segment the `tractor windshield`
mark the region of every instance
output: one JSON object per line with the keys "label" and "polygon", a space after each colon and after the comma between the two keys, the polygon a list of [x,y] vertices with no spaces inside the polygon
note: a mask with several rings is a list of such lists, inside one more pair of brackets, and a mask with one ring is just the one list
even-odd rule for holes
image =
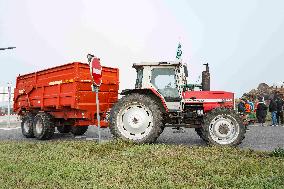
{"label": "tractor windshield", "polygon": [[179,95],[175,77],[175,69],[173,68],[154,68],[152,71],[151,83],[155,86],[160,94],[164,97],[166,101],[171,101],[175,99],[179,98]]}

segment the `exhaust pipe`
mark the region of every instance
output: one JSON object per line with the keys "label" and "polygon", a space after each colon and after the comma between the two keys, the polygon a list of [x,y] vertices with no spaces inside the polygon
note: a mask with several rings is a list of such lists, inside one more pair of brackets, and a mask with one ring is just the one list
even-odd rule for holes
{"label": "exhaust pipe", "polygon": [[202,90],[205,91],[210,91],[210,76],[209,65],[207,62],[206,64],[202,64],[206,66],[205,72],[204,70],[202,73]]}

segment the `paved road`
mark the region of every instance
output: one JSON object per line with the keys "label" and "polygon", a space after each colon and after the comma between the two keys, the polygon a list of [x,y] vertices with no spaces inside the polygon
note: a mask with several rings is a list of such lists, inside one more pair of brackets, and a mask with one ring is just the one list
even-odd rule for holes
{"label": "paved road", "polygon": [[[251,126],[249,131],[246,133],[246,137],[243,142],[240,146],[242,148],[248,148],[256,150],[271,151],[279,147],[284,148],[284,127],[281,126],[277,127],[267,127]],[[195,133],[194,129],[185,129],[185,133],[173,133],[174,130],[170,128],[166,128],[162,135],[158,138],[157,143],[173,144],[174,145],[180,144],[193,146],[194,145],[202,146],[206,144],[199,138],[199,136]],[[19,125],[15,127],[11,128],[7,128],[0,125],[0,140],[20,140],[37,141],[34,139],[27,139],[22,136],[21,131]],[[90,127],[85,136],[79,137],[75,137],[70,134],[62,134],[56,133],[51,141],[60,140],[96,140],[97,136],[97,127]],[[109,140],[112,138],[110,133],[108,129],[102,129],[101,131],[103,140]]]}

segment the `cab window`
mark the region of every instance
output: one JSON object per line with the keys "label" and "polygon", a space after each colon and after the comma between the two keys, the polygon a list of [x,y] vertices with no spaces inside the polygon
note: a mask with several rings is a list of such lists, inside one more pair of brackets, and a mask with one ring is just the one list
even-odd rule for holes
{"label": "cab window", "polygon": [[153,67],[152,72],[151,82],[158,91],[166,100],[167,101],[171,101],[177,98],[179,98],[178,88],[177,87],[175,75],[175,69],[173,68],[154,68]]}

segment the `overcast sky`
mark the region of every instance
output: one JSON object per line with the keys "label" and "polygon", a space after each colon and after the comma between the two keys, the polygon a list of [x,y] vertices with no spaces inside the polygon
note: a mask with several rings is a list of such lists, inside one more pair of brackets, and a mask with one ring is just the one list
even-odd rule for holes
{"label": "overcast sky", "polygon": [[0,0],[0,47],[17,46],[15,50],[0,51],[0,85],[4,85],[9,81],[15,82],[16,75],[30,72],[74,61],[86,62],[86,53],[92,53],[101,58],[102,65],[120,68],[120,89],[133,88],[136,74],[132,67],[132,63],[144,61],[159,61],[174,60],[177,46],[180,39],[182,45],[183,59],[189,66],[190,82],[194,83],[204,68],[201,64],[209,62],[211,71],[211,85],[213,90],[224,90],[236,92],[238,96],[252,88],[256,88],[258,83],[263,82],[270,84],[277,82],[284,81],[284,0],[194,0],[180,1],[144,0],[122,0],[118,1],[74,0]]}

